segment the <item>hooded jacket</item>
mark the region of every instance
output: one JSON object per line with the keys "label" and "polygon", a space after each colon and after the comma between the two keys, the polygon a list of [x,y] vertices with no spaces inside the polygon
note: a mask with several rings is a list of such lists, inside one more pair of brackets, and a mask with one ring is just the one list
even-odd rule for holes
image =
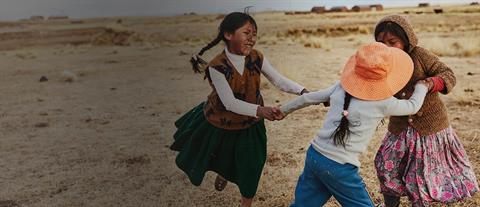
{"label": "hooded jacket", "polygon": [[[456,83],[456,79],[454,73],[449,67],[439,60],[437,56],[424,48],[417,46],[418,40],[410,23],[404,17],[397,15],[392,15],[382,18],[377,24],[384,22],[392,22],[398,24],[405,32],[409,41],[409,49],[408,53],[414,62],[414,71],[412,76],[407,85],[393,96],[400,99],[408,99],[413,93],[416,82],[423,79],[436,76],[441,78],[444,82],[444,89],[439,93],[448,94],[452,90]],[[431,135],[449,127],[449,122],[445,105],[441,100],[438,93],[428,93],[425,98],[424,104],[417,114],[409,116],[391,116],[388,128],[389,132],[397,135],[406,130],[409,124],[417,130],[421,136]]]}

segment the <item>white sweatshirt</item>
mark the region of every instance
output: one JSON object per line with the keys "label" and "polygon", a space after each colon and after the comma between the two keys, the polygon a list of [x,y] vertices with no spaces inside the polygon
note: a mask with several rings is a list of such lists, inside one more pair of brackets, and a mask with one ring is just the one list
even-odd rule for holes
{"label": "white sweatshirt", "polygon": [[[258,105],[249,103],[235,98],[231,89],[224,75],[216,70],[210,67],[209,70],[211,79],[217,93],[219,97],[226,109],[235,113],[248,116],[256,117]],[[300,94],[304,87],[295,82],[291,80],[286,78],[276,71],[266,58],[264,57],[262,66],[261,71],[264,76],[274,85],[282,91],[294,94]],[[242,56],[230,53],[226,47],[225,52],[227,57],[233,65],[235,70],[236,70],[242,75],[244,71],[245,60],[245,56]]]}
{"label": "white sweatshirt", "polygon": [[341,120],[343,113],[343,109],[345,92],[338,80],[336,83],[327,89],[308,93],[291,100],[280,108],[286,114],[293,112],[295,110],[314,104],[330,101],[331,105],[324,122],[323,127],[319,130],[314,138],[311,142],[313,148],[323,155],[341,164],[349,163],[356,166],[360,166],[359,155],[365,151],[377,127],[383,118],[390,116],[401,116],[414,114],[418,112],[422,105],[426,94],[428,90],[426,86],[419,84],[415,85],[415,90],[412,96],[407,100],[400,100],[392,96],[386,99],[377,101],[368,101],[362,100],[352,97],[348,110],[349,129],[351,130],[351,134],[347,140],[345,148],[342,145],[336,146],[331,137]]}

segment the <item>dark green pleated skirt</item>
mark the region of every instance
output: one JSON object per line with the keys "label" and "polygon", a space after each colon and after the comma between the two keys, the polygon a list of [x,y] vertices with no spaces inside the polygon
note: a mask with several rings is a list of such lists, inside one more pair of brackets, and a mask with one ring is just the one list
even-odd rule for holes
{"label": "dark green pleated skirt", "polygon": [[178,119],[175,123],[177,130],[174,136],[174,142],[170,148],[179,152],[176,158],[176,165],[187,174],[192,184],[199,186],[204,178],[206,171],[214,171],[229,181],[233,183],[237,184],[243,197],[249,198],[253,198],[256,192],[265,162],[266,158],[266,131],[263,119],[249,128],[240,130],[228,130],[215,127],[206,120],[203,113],[203,102]]}

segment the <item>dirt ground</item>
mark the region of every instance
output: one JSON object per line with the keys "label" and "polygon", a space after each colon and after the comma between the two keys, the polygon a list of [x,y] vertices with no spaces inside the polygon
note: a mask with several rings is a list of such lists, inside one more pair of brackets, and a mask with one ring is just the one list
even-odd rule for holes
{"label": "dirt ground", "polygon": [[[0,22],[0,127],[0,206],[99,206],[238,206],[240,196],[236,185],[229,184],[223,192],[216,192],[213,187],[214,173],[208,172],[200,188],[193,186],[188,179],[174,164],[176,153],[168,149],[175,129],[172,123],[185,112],[205,99],[211,89],[201,75],[193,74],[187,60],[213,38],[222,16],[213,15],[172,17],[127,17],[66,20]],[[381,17],[391,13],[402,13],[409,16],[419,37],[420,44],[436,53],[455,72],[458,82],[452,93],[442,97],[447,106],[451,123],[456,130],[478,175],[480,171],[480,147],[476,145],[480,140],[480,82],[480,6],[444,7],[444,14],[433,14],[430,8],[420,9],[414,8],[388,9],[382,12],[342,13],[286,15],[282,12],[253,14],[259,26],[259,40],[256,46],[281,73],[312,90],[325,88],[336,81],[345,62],[358,46],[373,41],[372,29]],[[253,206],[288,206],[293,198],[294,187],[303,167],[306,150],[316,131],[321,127],[327,108],[320,106],[312,106],[295,112],[280,122],[266,122],[268,141],[268,157]],[[378,129],[366,153],[362,157],[361,173],[373,198],[377,203],[382,202],[372,161],[387,127],[383,126]],[[266,105],[279,105],[295,96],[281,92],[262,78],[262,90]],[[475,196],[451,206],[480,206],[480,196]],[[208,60],[224,47],[220,45],[205,54]],[[333,199],[325,206],[339,206]],[[408,201],[404,199],[401,206],[408,206]]]}

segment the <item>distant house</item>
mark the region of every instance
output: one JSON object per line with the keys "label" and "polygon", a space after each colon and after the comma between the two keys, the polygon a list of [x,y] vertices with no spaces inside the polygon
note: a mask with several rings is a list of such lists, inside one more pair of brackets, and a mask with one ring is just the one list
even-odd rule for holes
{"label": "distant house", "polygon": [[418,7],[429,7],[429,3],[419,3]]}
{"label": "distant house", "polygon": [[352,11],[359,12],[367,11],[371,11],[371,9],[370,5],[356,5],[352,7]]}
{"label": "distant house", "polygon": [[474,6],[475,5],[479,5],[479,3],[477,2],[474,2],[470,3],[470,5]]}
{"label": "distant house", "polygon": [[439,14],[439,13],[443,13],[443,9],[441,8],[436,8],[438,9],[434,9],[434,13]]}
{"label": "distant house", "polygon": [[345,6],[334,6],[336,7],[332,7],[329,11],[330,12],[347,12],[348,10],[349,9]]}
{"label": "distant house", "polygon": [[294,14],[297,15],[304,15],[309,14],[312,12],[308,11],[295,11]]}
{"label": "distant house", "polygon": [[316,13],[322,13],[326,12],[326,10],[324,6],[320,7],[316,6],[318,7],[313,7],[311,10],[311,12]]}
{"label": "distant house", "polygon": [[44,20],[44,17],[42,16],[36,15],[38,16],[32,16],[31,15],[30,20],[35,21],[39,21]]}
{"label": "distant house", "polygon": [[374,5],[370,5],[372,11],[383,11],[383,5],[379,4],[372,4]]}
{"label": "distant house", "polygon": [[65,19],[69,19],[69,17],[67,16],[50,16],[49,15],[48,20],[58,20]]}

